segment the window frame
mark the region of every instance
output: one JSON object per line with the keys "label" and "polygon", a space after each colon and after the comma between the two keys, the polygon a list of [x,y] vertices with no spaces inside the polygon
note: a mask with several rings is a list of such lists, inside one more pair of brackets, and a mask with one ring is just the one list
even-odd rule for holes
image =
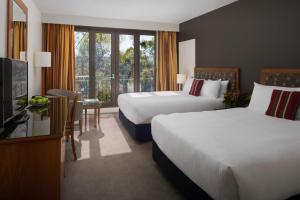
{"label": "window frame", "polygon": [[[111,34],[112,40],[112,72],[115,76],[115,79],[112,84],[112,100],[112,105],[117,105],[117,95],[119,95],[119,36],[124,34],[125,35],[134,35],[134,92],[140,92],[140,36],[143,35],[150,36],[154,36],[155,50],[155,55],[154,64],[155,68],[153,73],[156,74],[157,68],[157,47],[156,42],[157,40],[156,31],[132,29],[107,28],[103,27],[79,26],[75,26],[75,32],[89,32],[89,77],[90,75],[89,82],[89,98],[96,98],[95,89],[95,81],[96,83],[95,76],[96,76],[95,71],[95,66],[96,62],[95,57],[96,50],[95,49],[95,34],[98,32],[103,33],[107,33]],[[156,75],[154,75],[153,80],[154,81],[153,86],[155,92],[156,84]],[[112,106],[111,104],[104,106]]]}

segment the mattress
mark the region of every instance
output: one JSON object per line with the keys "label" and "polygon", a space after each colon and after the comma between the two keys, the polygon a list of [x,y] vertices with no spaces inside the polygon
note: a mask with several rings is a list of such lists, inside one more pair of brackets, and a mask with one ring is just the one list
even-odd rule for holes
{"label": "mattress", "polygon": [[180,91],[179,92],[171,91],[162,91],[160,92],[148,92],[134,93],[120,94],[118,97],[118,105],[120,109],[126,117],[128,119],[135,124],[145,124],[150,123],[153,117],[159,114],[181,113],[184,112],[197,112],[207,110],[212,110],[224,108],[223,98],[213,99],[207,97],[199,96],[194,96],[186,94]]}
{"label": "mattress", "polygon": [[152,135],[153,139],[162,151],[184,174],[205,191],[213,198],[219,200],[255,200],[286,199],[292,196],[300,193],[300,121],[292,121],[275,118],[258,113],[247,108],[236,108],[236,109],[212,111],[176,114],[164,115],[159,115],[153,118],[152,123]]}

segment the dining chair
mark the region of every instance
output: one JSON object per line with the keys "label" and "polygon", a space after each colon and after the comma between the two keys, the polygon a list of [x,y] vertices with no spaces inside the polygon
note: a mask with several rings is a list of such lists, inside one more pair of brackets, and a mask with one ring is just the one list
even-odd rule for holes
{"label": "dining chair", "polygon": [[76,150],[74,138],[74,124],[76,116],[77,103],[78,99],[78,95],[75,91],[74,93],[73,100],[69,115],[69,117],[66,122],[65,127],[65,131],[66,141],[68,142],[70,136],[71,140],[72,152],[73,152],[74,160],[75,162],[77,159]]}

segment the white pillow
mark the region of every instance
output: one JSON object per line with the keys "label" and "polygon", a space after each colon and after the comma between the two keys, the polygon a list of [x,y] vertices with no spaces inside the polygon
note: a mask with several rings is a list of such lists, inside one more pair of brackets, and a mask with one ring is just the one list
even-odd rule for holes
{"label": "white pillow", "polygon": [[229,81],[230,80],[225,80],[227,81],[221,81],[221,84],[219,97],[223,98],[224,96],[227,92]]}
{"label": "white pillow", "polygon": [[[300,91],[300,88],[281,87],[277,86],[267,86],[259,84],[254,82],[254,87],[250,103],[248,107],[248,108],[261,113],[265,114],[265,113],[267,110],[270,103],[271,98],[273,90],[275,89],[287,91]],[[297,112],[296,119],[299,120],[300,118],[300,107]]]}
{"label": "white pillow", "polygon": [[194,78],[188,78],[185,83],[183,88],[183,92],[187,94],[189,94],[191,88]]}
{"label": "white pillow", "polygon": [[204,96],[211,98],[218,98],[220,93],[221,81],[222,80],[205,80],[203,86],[201,90],[201,94],[199,95]]}

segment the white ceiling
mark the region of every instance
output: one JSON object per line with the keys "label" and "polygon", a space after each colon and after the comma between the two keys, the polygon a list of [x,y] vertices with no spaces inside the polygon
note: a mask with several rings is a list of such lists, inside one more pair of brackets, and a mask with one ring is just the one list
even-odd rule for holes
{"label": "white ceiling", "polygon": [[37,5],[40,9],[42,13],[47,14],[68,15],[102,18],[142,21],[178,24],[216,9],[234,2],[238,0],[34,0]]}

